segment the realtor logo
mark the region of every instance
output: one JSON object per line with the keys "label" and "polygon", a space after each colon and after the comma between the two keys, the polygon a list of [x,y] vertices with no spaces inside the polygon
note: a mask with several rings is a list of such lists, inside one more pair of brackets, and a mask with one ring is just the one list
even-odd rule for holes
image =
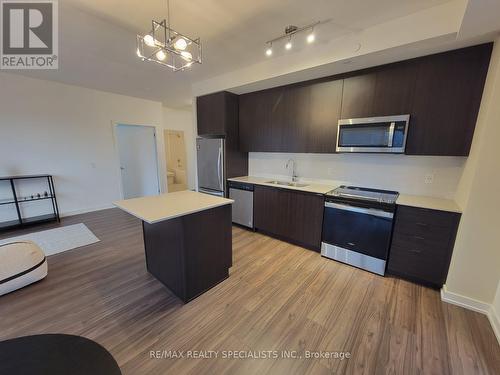
{"label": "realtor logo", "polygon": [[25,0],[21,1],[11,0],[0,0],[1,10],[1,40],[0,69],[58,69],[58,4],[56,0]]}

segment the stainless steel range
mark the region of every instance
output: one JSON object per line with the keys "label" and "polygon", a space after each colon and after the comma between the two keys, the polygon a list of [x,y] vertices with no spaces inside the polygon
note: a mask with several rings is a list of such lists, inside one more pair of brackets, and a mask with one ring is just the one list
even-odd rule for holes
{"label": "stainless steel range", "polygon": [[349,186],[342,186],[326,194],[323,225],[321,254],[325,257],[346,263],[381,275],[385,274],[386,263],[392,234],[393,220],[398,192]]}

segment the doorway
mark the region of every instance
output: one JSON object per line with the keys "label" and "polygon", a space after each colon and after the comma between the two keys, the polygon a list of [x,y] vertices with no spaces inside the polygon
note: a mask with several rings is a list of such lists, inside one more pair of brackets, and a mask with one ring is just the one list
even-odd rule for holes
{"label": "doorway", "polygon": [[171,192],[187,190],[187,167],[186,152],[184,132],[182,131],[165,129],[164,132],[164,138],[167,169],[167,177],[168,191]]}
{"label": "doorway", "polygon": [[115,132],[119,158],[121,178],[121,187],[123,199],[127,199],[145,196],[158,195],[160,192],[155,128],[151,126],[141,126],[135,125],[115,124]]}

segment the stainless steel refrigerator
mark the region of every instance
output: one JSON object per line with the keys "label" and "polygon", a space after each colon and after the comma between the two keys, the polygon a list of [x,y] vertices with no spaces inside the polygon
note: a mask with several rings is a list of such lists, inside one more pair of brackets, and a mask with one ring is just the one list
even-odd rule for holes
{"label": "stainless steel refrigerator", "polygon": [[225,196],[225,155],[224,138],[197,138],[197,163],[198,185],[198,191],[200,192],[223,197]]}

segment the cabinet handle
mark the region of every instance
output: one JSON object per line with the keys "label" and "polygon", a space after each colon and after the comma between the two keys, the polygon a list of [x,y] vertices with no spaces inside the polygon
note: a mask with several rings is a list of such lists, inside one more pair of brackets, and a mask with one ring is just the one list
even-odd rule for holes
{"label": "cabinet handle", "polygon": [[416,225],[425,227],[428,225],[426,223],[418,222],[417,221]]}
{"label": "cabinet handle", "polygon": [[414,238],[420,240],[425,240],[425,238],[424,237],[415,235]]}
{"label": "cabinet handle", "polygon": [[417,253],[417,254],[421,253],[421,250],[413,249],[409,249],[411,250],[407,250],[412,253]]}
{"label": "cabinet handle", "polygon": [[350,242],[346,243],[351,246],[355,246],[357,244]]}

